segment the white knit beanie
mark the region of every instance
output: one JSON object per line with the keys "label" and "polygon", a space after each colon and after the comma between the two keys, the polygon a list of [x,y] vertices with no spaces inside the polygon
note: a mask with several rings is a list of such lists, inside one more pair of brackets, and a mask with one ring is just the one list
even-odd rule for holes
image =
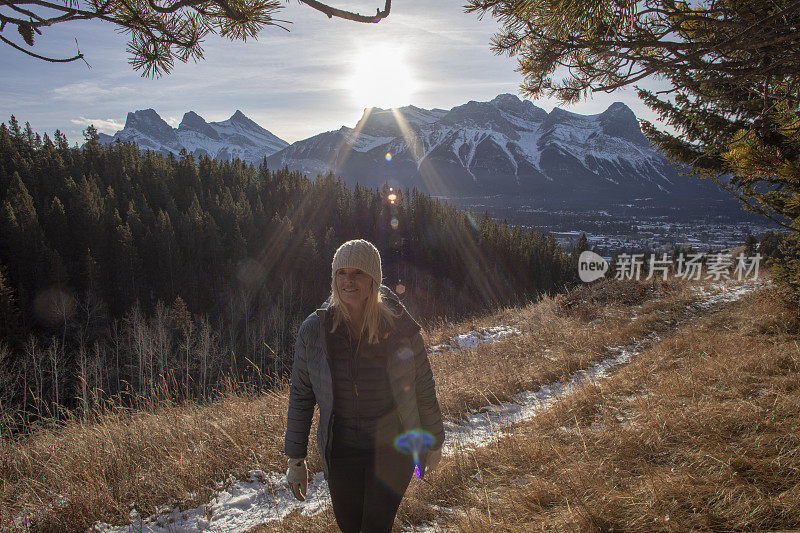
{"label": "white knit beanie", "polygon": [[345,268],[356,268],[361,270],[368,274],[374,279],[379,287],[382,282],[382,277],[381,258],[378,250],[371,242],[361,239],[346,241],[335,252],[332,263],[332,278],[336,273],[338,269]]}

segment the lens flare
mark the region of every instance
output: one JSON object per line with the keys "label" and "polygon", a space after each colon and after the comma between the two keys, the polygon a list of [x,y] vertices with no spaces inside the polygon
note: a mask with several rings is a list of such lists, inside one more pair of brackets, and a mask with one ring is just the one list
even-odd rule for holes
{"label": "lens flare", "polygon": [[470,213],[466,213],[465,215],[469,224],[477,231],[481,230],[480,229],[478,224]]}
{"label": "lens flare", "polygon": [[413,456],[415,466],[414,473],[417,479],[422,479],[422,471],[420,463],[420,455],[433,446],[434,438],[430,433],[422,430],[411,430],[399,436],[395,439],[395,447],[402,452]]}
{"label": "lens flare", "polygon": [[399,222],[397,218],[395,216],[390,222],[392,229],[397,230],[399,226]]}
{"label": "lens flare", "polygon": [[62,323],[67,321],[74,315],[76,307],[76,301],[71,289],[66,287],[54,286],[39,293],[34,300],[34,312],[37,318],[51,325]]}
{"label": "lens flare", "polygon": [[406,347],[395,353],[395,356],[404,361],[410,359],[414,357],[414,351]]}
{"label": "lens flare", "polygon": [[391,152],[387,152],[385,155],[385,159],[387,162],[391,162],[393,157]]}
{"label": "lens flare", "polygon": [[246,258],[238,262],[236,275],[239,281],[243,284],[249,286],[254,286],[262,283],[267,274],[264,269],[263,265],[259,262],[250,258]]}
{"label": "lens flare", "polygon": [[405,292],[406,289],[405,286],[401,283],[397,285],[395,290],[396,294],[401,295]]}
{"label": "lens flare", "polygon": [[390,193],[387,197],[389,203],[394,205],[396,203],[398,196],[397,198],[397,194],[393,193]]}

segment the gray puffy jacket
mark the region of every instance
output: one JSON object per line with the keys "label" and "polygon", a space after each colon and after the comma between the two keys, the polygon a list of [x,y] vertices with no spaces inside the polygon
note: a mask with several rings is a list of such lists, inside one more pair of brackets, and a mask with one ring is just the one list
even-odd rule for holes
{"label": "gray puffy jacket", "polygon": [[[306,457],[309,435],[315,404],[319,406],[320,416],[317,432],[317,446],[322,459],[325,478],[328,479],[333,410],[333,387],[325,333],[322,328],[329,301],[307,317],[301,326],[297,336],[291,380],[284,453],[291,458]],[[395,332],[396,342],[387,343],[393,351],[387,359],[389,380],[400,420],[405,431],[423,429],[434,436],[434,448],[440,448],[445,437],[440,408],[437,400],[432,372],[418,324],[413,320],[395,294],[385,286],[381,286],[382,297],[401,315],[395,322]]]}

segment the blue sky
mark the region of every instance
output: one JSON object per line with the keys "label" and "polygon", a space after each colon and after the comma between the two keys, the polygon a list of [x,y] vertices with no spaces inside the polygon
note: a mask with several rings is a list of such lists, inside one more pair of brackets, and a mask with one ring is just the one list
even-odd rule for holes
{"label": "blue sky", "polygon": [[[175,127],[186,111],[193,110],[209,121],[227,120],[237,109],[289,143],[357,122],[366,107],[412,104],[426,108],[449,108],[473,100],[488,100],[505,91],[517,94],[521,79],[514,59],[493,55],[488,44],[497,27],[495,20],[463,13],[463,0],[395,0],[390,17],[379,24],[362,24],[334,19],[293,1],[276,17],[291,20],[290,32],[267,26],[256,39],[243,43],[210,37],[204,42],[205,59],[197,63],[177,63],[171,74],[157,79],[143,78],[128,65],[125,36],[103,22],[70,22],[45,30],[33,50],[37,53],[63,57],[75,54],[75,38],[91,67],[79,61],[66,64],[49,64],[27,56],[3,44],[0,60],[4,88],[0,97],[0,120],[7,121],[12,113],[22,122],[29,121],[35,131],[51,133],[59,127],[72,142],[82,141],[81,132],[90,122],[110,135],[123,126],[128,112],[151,107]],[[654,119],[629,90],[601,96],[568,108],[583,114],[599,113],[616,100],[627,103],[640,118]],[[373,14],[384,0],[332,0],[332,6]],[[549,111],[558,103],[544,99],[533,102]],[[391,90],[381,86],[380,80],[387,80]]]}

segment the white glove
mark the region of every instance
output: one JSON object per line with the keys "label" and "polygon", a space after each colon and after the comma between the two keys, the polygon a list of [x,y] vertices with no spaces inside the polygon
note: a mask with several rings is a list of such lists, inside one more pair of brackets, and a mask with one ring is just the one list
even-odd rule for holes
{"label": "white glove", "polygon": [[442,455],[441,447],[437,449],[428,451],[427,454],[425,466],[425,470],[424,474],[427,475],[431,472],[436,469],[440,462]]}
{"label": "white glove", "polygon": [[295,498],[303,502],[306,498],[308,481],[307,478],[307,467],[305,458],[288,458],[287,483]]}

